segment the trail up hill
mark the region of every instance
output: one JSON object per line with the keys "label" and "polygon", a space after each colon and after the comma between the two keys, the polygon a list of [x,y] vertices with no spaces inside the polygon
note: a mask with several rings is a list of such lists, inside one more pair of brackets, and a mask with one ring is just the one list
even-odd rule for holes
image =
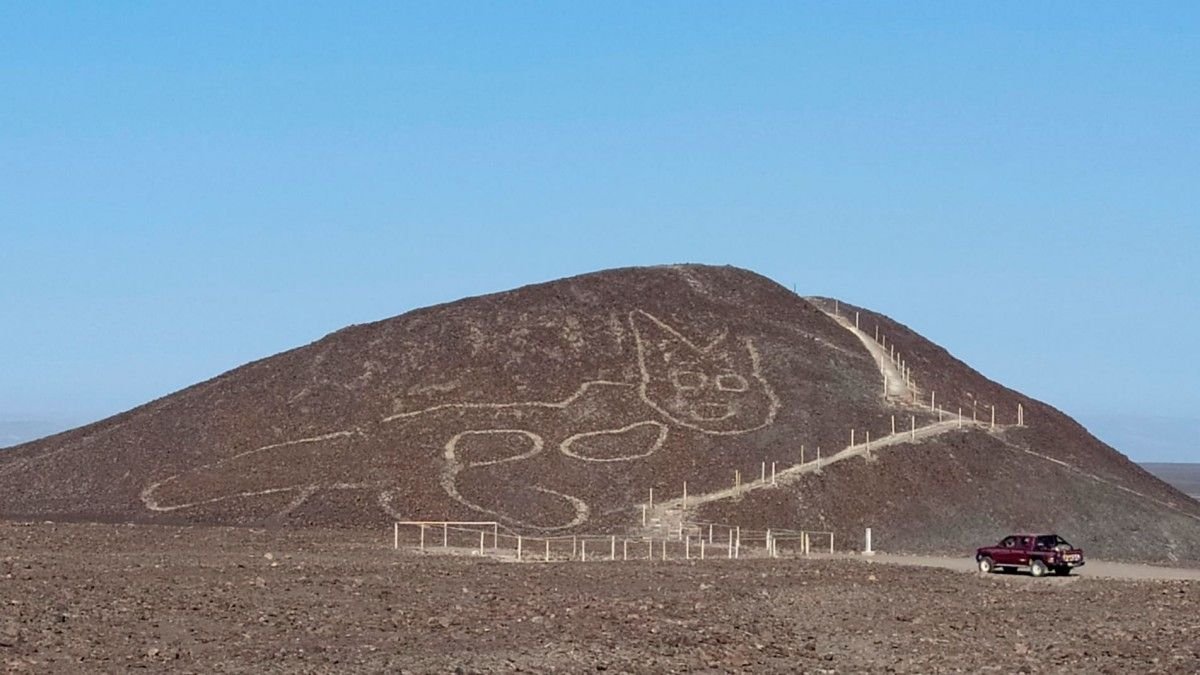
{"label": "trail up hill", "polygon": [[[735,268],[686,265],[605,271],[418,310],[391,319],[345,328],[309,345],[254,362],[112,418],[0,453],[0,512],[2,516],[144,522],[372,526],[398,519],[498,520],[511,530],[530,534],[637,531],[650,489],[680,517],[758,527],[827,529],[852,538],[871,525],[879,548],[895,551],[960,550],[991,541],[1012,530],[1054,530],[1110,558],[1200,560],[1200,504],[1148,474],[1055,409],[990,381],[930,342],[883,315],[828,299],[800,297],[762,276]],[[773,487],[757,481],[773,462],[779,475]],[[685,513],[677,503],[685,480],[692,498]],[[737,470],[744,490],[725,495]]]}

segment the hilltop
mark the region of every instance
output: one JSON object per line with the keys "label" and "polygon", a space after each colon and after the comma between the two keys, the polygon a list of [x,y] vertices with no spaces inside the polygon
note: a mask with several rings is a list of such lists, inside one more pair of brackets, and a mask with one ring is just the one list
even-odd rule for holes
{"label": "hilltop", "polygon": [[[880,314],[830,299],[800,297],[765,277],[737,268],[687,265],[604,271],[413,311],[384,321],[345,328],[306,346],[257,361],[112,418],[0,453],[0,514],[16,517],[183,523],[376,526],[398,519],[499,520],[514,531],[540,534],[636,530],[651,488],[662,498],[711,494],[729,487],[737,470],[750,482],[773,462],[781,472],[820,446],[827,458],[872,434],[876,448],[851,448],[834,463],[797,470],[779,485],[706,500],[694,498],[685,517],[756,527],[818,527],[858,538],[864,525],[875,527],[880,547],[917,551],[962,549],[1015,529],[1055,529],[1104,556],[1200,560],[1200,504],[1158,480],[1055,409],[991,381],[906,327]],[[914,441],[892,435],[892,419],[923,431]],[[980,423],[956,424],[959,408]]]}

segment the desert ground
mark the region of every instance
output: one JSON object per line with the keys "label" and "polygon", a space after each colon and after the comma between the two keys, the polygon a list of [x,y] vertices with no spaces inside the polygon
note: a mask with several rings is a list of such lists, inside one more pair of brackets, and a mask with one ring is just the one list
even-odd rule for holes
{"label": "desert ground", "polygon": [[520,563],[392,550],[386,532],[0,522],[0,663],[11,672],[114,672],[135,669],[180,672],[810,672],[814,673],[1061,672],[1200,672],[1200,581],[1096,578],[1088,575],[1043,579],[841,559],[814,559]]}

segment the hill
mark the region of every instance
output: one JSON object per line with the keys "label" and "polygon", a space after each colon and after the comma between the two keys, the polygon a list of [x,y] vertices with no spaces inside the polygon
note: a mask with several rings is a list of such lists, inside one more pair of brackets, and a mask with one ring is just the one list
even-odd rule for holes
{"label": "hill", "polygon": [[[1018,529],[1054,529],[1106,556],[1200,560],[1200,504],[1158,480],[1054,409],[990,381],[938,347],[885,316],[829,299],[800,297],[764,277],[734,267],[675,266],[605,271],[427,308],[375,323],[348,327],[312,344],[253,363],[104,421],[0,453],[0,513],[13,517],[169,522],[375,526],[397,519],[498,519],[511,529],[535,534],[636,529],[651,488],[661,499],[681,497],[684,481],[694,496],[685,517],[756,527],[809,527],[854,534],[871,525],[882,548],[912,551],[962,549]],[[773,489],[747,489],[721,498],[737,470],[752,483],[772,461],[781,469],[801,464],[800,447],[826,452],[824,465],[802,464]],[[921,430],[915,441],[891,432],[893,419]],[[959,408],[982,421],[956,423]],[[861,444],[869,432],[875,449]]]}

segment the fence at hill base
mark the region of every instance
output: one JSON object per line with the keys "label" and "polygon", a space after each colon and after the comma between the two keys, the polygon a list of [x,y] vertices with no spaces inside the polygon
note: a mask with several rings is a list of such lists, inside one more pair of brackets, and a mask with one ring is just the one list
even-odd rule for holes
{"label": "fence at hill base", "polygon": [[500,523],[493,521],[396,521],[392,529],[394,549],[413,548],[423,552],[481,556],[525,562],[736,559],[770,557],[806,557],[814,553],[834,553],[834,532],[789,529],[748,530],[735,526],[713,523],[690,523],[680,527],[675,536],[658,537],[619,535],[566,535],[542,537],[518,535],[502,532]]}

